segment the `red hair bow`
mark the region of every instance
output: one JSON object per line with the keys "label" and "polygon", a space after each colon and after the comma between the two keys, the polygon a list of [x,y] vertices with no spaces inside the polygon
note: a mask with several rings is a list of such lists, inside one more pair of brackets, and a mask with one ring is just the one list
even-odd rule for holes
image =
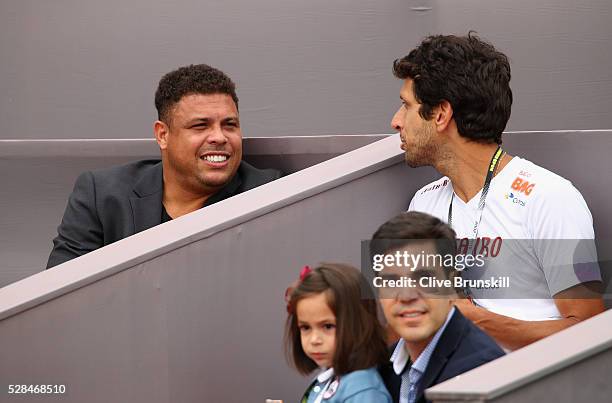
{"label": "red hair bow", "polygon": [[300,272],[300,281],[304,281],[304,280],[312,271],[312,269],[307,265],[303,267]]}
{"label": "red hair bow", "polygon": [[291,295],[294,290],[299,284],[301,282],[312,272],[312,269],[307,265],[300,270],[299,279],[299,280],[295,282],[288,287],[285,292],[285,299],[287,307],[287,311],[290,315],[291,313],[291,308],[290,303]]}

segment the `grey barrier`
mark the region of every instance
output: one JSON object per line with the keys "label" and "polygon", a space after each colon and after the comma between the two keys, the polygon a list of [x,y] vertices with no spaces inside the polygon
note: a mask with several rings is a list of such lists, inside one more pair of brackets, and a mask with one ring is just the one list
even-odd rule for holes
{"label": "grey barrier", "polygon": [[407,207],[410,196],[421,184],[435,177],[433,170],[420,170],[418,175],[404,168],[397,135],[392,136],[146,231],[0,289],[0,386],[4,392],[9,384],[66,384],[67,393],[54,398],[76,402],[121,401],[140,402],[264,401],[268,396],[293,401],[308,381],[288,369],[282,353],[283,322],[286,316],[283,293],[303,265],[331,259],[359,264],[360,239],[366,239],[380,223]]}
{"label": "grey barrier", "polygon": [[[0,140],[0,187],[3,191],[0,200],[0,208],[4,213],[0,215],[0,287],[43,270],[52,245],[51,240],[55,235],[75,180],[80,172],[106,167],[140,159],[159,158],[159,150],[154,139],[49,139],[45,140]],[[289,174],[342,154],[382,138],[387,135],[340,135],[334,136],[264,137],[243,139],[244,159],[260,168],[273,167]]]}
{"label": "grey barrier", "polygon": [[513,402],[570,403],[581,401],[596,403],[606,403],[612,401],[612,387],[609,382],[609,366],[612,359],[612,311],[609,310],[590,319],[459,376],[426,390],[426,397],[435,403],[484,402],[507,403]]}
{"label": "grey barrier", "polygon": [[[285,312],[283,297],[286,286],[295,279],[302,265],[332,260],[359,265],[361,239],[367,239],[380,223],[406,208],[414,192],[437,175],[431,168],[409,169],[404,166],[397,136],[392,136],[295,173],[235,197],[125,239],[91,253],[0,289],[0,401],[12,401],[4,392],[9,384],[40,384],[65,385],[66,393],[46,396],[47,401],[102,402],[118,401],[143,402],[256,402],[271,398],[294,401],[309,381],[289,369],[283,358],[282,341]],[[612,232],[605,193],[598,192],[605,177],[595,173],[609,171],[609,161],[604,158],[611,142],[610,131],[543,133],[534,132],[508,133],[504,145],[510,154],[523,156],[572,180],[584,194],[595,219],[597,236],[605,238]],[[20,401],[36,401],[37,396],[20,396]],[[609,260],[606,249],[600,255]]]}

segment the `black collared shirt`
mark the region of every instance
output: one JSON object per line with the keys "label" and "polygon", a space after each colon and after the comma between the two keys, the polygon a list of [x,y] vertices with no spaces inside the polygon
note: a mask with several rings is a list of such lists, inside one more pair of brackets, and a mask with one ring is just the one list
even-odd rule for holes
{"label": "black collared shirt", "polygon": [[[253,183],[253,177],[261,175],[264,173],[269,176],[263,180],[261,184],[276,179],[281,176],[280,171],[272,170],[258,170],[246,163],[242,162],[239,168],[234,176],[227,185],[220,189],[219,191],[208,197],[202,207],[209,206],[243,192],[259,185]],[[162,202],[162,208],[161,223],[167,222],[173,219],[167,212]]]}

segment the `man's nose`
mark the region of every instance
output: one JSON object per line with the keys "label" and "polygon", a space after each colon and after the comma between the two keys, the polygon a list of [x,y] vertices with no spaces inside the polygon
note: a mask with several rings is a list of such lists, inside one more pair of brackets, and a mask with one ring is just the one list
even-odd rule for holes
{"label": "man's nose", "polygon": [[417,286],[404,286],[406,287],[401,287],[397,289],[396,300],[400,301],[405,304],[411,303],[420,298],[421,294]]}
{"label": "man's nose", "polygon": [[397,131],[401,131],[401,114],[402,116],[401,110],[401,106],[396,112],[393,117],[391,123],[392,128]]}
{"label": "man's nose", "polygon": [[227,138],[221,126],[219,125],[215,125],[211,130],[209,134],[206,139],[208,143],[213,144],[223,144],[227,143]]}

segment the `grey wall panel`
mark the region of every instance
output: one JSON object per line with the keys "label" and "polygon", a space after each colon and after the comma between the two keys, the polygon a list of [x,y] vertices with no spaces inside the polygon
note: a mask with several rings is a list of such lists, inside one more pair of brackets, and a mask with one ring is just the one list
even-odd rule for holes
{"label": "grey wall panel", "polygon": [[526,0],[373,0],[297,1],[261,0],[199,1],[195,0],[119,1],[24,0],[20,1],[1,0],[0,5],[0,138],[149,138],[154,117],[153,94],[160,76],[182,64],[206,62],[224,70],[237,81],[244,134],[250,136],[361,133],[387,132],[391,116],[397,108],[400,83],[391,74],[391,61],[406,54],[426,33],[464,33],[473,28],[507,52],[512,61],[515,108],[508,130],[588,129],[609,127],[607,114],[612,95],[611,56],[607,46],[612,38],[612,3],[606,0],[548,0],[535,2]]}
{"label": "grey wall panel", "polygon": [[500,403],[527,402],[554,403],[572,403],[586,400],[590,403],[608,403],[612,397],[612,387],[609,382],[609,367],[612,360],[612,347],[604,352],[588,358],[572,366],[552,374],[537,382],[532,383],[499,398],[490,400],[491,402]]}
{"label": "grey wall panel", "polygon": [[1,138],[104,138],[149,137],[154,116],[153,95],[158,81],[163,74],[181,65],[192,63],[208,63],[227,72],[237,83],[244,133],[249,136],[360,133],[386,132],[397,100],[397,84],[390,72],[391,61],[405,48],[405,39],[419,35],[413,20],[421,18],[409,9],[413,1],[342,0],[330,1],[231,0],[227,1],[167,0],[121,2],[24,0],[19,2],[4,0],[0,3],[0,51],[3,61],[0,67],[0,106]]}
{"label": "grey wall panel", "polygon": [[514,94],[513,111],[507,130],[603,129],[610,127],[609,114],[612,95],[612,54],[609,50],[612,37],[612,2],[605,0],[497,0],[493,2],[485,0],[432,0],[437,18],[433,31],[464,34],[469,30],[475,30],[509,56],[512,70],[511,86]]}
{"label": "grey wall panel", "polygon": [[609,382],[609,364],[612,357],[612,311],[607,311],[594,317],[486,364],[430,388],[426,392],[427,397],[435,403],[484,402],[552,402],[571,403],[581,401],[600,403],[609,402],[612,391],[612,386]]}

